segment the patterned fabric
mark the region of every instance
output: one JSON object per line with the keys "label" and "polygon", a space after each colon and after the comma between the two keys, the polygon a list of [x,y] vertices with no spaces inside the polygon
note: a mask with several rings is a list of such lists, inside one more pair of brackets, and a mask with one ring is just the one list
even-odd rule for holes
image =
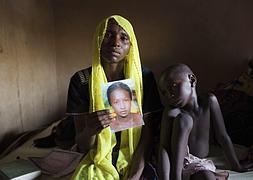
{"label": "patterned fabric", "polygon": [[184,160],[183,174],[184,178],[189,179],[191,175],[200,171],[205,170],[215,172],[216,168],[214,164],[211,160],[205,159],[201,159],[189,153],[189,148],[187,145],[187,152],[185,157]]}
{"label": "patterned fabric", "polygon": [[227,180],[229,176],[229,175],[228,171],[222,170],[222,171],[220,170],[216,171],[216,168],[212,160],[205,159],[201,159],[189,153],[189,148],[187,145],[187,150],[186,155],[184,159],[183,175],[183,179],[186,180],[190,180],[191,176],[192,175],[201,171],[210,171],[214,173],[216,180]]}

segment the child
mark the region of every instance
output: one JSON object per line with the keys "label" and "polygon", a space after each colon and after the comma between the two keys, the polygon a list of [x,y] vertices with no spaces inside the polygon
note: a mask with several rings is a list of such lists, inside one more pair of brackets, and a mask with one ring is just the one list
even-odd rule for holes
{"label": "child", "polygon": [[189,67],[183,64],[177,64],[169,67],[163,72],[159,81],[159,87],[161,92],[168,100],[169,104],[164,111],[161,126],[161,134],[159,160],[159,174],[161,179],[181,180],[182,177],[187,177],[193,179],[215,179],[215,167],[212,161],[204,159],[198,159],[207,157],[209,153],[209,141],[213,138],[215,138],[225,153],[225,155],[231,165],[231,169],[239,172],[246,171],[239,163],[234,150],[233,145],[226,131],[221,111],[216,97],[212,94],[205,94],[197,95],[196,89],[197,79]]}

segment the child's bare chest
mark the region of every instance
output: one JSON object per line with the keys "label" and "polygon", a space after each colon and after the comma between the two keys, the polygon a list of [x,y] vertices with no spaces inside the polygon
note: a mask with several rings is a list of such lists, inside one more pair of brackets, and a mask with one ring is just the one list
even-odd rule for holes
{"label": "child's bare chest", "polygon": [[200,112],[192,114],[191,115],[193,119],[193,126],[189,136],[188,143],[191,152],[199,156],[206,156],[208,155],[209,145],[210,127],[210,115],[209,110],[201,110]]}

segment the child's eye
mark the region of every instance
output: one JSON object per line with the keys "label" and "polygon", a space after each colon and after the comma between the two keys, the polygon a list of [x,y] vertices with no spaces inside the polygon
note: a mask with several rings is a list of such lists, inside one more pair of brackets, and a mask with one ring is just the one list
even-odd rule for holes
{"label": "child's eye", "polygon": [[177,85],[178,84],[174,83],[173,82],[172,87],[176,87]]}

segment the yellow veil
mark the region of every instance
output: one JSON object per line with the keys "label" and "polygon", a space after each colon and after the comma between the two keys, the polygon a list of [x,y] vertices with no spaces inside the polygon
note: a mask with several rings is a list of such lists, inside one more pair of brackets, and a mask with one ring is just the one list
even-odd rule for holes
{"label": "yellow veil", "polygon": [[[116,139],[115,134],[111,132],[109,127],[102,130],[96,137],[97,145],[95,149],[91,149],[80,163],[73,176],[72,179],[79,180],[117,180],[126,175],[131,161],[132,156],[138,144],[141,132],[141,127],[131,128],[121,132],[121,141],[118,159],[117,161],[116,168],[112,165],[112,150],[116,143]],[[98,25],[93,41],[93,48],[92,70],[90,84],[90,112],[104,109],[104,105],[102,99],[101,84],[108,82],[100,60],[100,49],[107,27],[108,20],[112,18],[127,32],[130,38],[131,46],[125,61],[124,70],[125,79],[129,78],[134,80],[135,82],[136,95],[138,103],[141,108],[142,102],[143,87],[142,82],[142,73],[140,60],[138,47],[133,28],[129,21],[118,15],[114,15],[105,19]]]}

